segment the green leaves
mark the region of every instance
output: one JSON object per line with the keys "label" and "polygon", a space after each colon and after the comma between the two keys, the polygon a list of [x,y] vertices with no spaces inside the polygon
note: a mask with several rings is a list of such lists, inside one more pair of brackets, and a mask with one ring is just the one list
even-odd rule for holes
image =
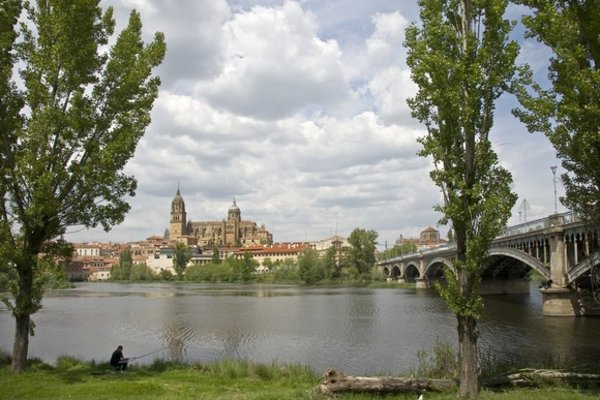
{"label": "green leaves", "polygon": [[375,256],[376,242],[378,235],[378,233],[372,230],[368,230],[357,228],[355,228],[351,233],[347,241],[353,246],[349,249],[348,260],[349,264],[355,267],[359,274],[369,274],[376,261]]}
{"label": "green leaves", "polygon": [[178,280],[182,280],[185,269],[192,256],[192,253],[185,243],[181,242],[175,242],[173,249],[173,266],[177,274]]}
{"label": "green leaves", "polygon": [[[507,38],[513,24],[503,19],[506,1],[476,1],[470,2],[421,0],[421,27],[414,24],[407,29],[408,64],[411,69],[413,79],[419,87],[417,95],[408,101],[414,116],[426,125],[428,134],[419,140],[423,147],[419,155],[433,158],[434,167],[429,176],[442,191],[445,201],[436,208],[443,213],[442,223],[451,223],[455,233],[458,251],[458,269],[467,272],[465,284],[476,283],[487,247],[505,224],[516,198],[509,188],[511,181],[511,174],[500,166],[489,139],[494,117],[494,102],[502,93],[514,84],[515,60],[518,53],[518,45]],[[464,286],[459,297],[453,302],[459,309],[473,302],[467,296],[476,296],[476,290],[466,294]]]}
{"label": "green leaves", "polygon": [[547,136],[556,150],[566,172],[561,177],[566,190],[566,197],[561,200],[565,206],[579,213],[583,218],[600,222],[600,131],[598,127],[600,112],[600,2],[592,0],[574,2],[521,0],[519,3],[529,6],[534,14],[523,18],[523,22],[528,29],[527,35],[547,45],[554,54],[550,60],[549,73],[550,88],[544,89],[540,84],[530,83],[531,91],[523,89],[517,94],[522,108],[514,112],[527,127],[530,132],[541,132]]}
{"label": "green leaves", "polygon": [[[504,0],[421,0],[421,26],[414,24],[406,31],[407,60],[414,81],[419,87],[416,96],[408,101],[413,116],[423,123],[427,129],[427,135],[419,140],[423,147],[419,155],[433,158],[434,167],[430,175],[435,184],[442,190],[444,202],[435,208],[443,213],[441,223],[450,223],[455,235],[457,254],[454,261],[455,273],[445,270],[447,286],[438,286],[441,295],[458,320],[461,364],[461,378],[460,393],[461,397],[475,397],[477,392],[474,326],[484,307],[478,291],[487,250],[492,241],[506,224],[517,197],[510,190],[511,174],[500,166],[489,137],[493,123],[495,102],[504,91],[519,88],[519,82],[515,77],[518,45],[508,38],[513,23],[502,19],[508,2]],[[463,325],[474,329],[461,330]]]}
{"label": "green leaves", "polygon": [[[132,12],[128,24],[111,48],[107,49],[115,25],[110,8],[103,13],[98,0],[51,0],[24,2],[7,0],[0,3],[0,184],[3,200],[0,210],[0,263],[14,270],[16,285],[8,284],[14,296],[13,313],[18,320],[19,347],[15,345],[14,370],[21,370],[26,359],[29,318],[41,305],[44,264],[51,260],[37,257],[43,250],[50,257],[60,254],[56,247],[44,250],[45,244],[62,237],[68,227],[75,225],[90,227],[101,225],[106,229],[122,221],[130,207],[124,198],[135,195],[136,180],[122,172],[150,121],[150,111],[158,93],[159,80],[151,71],[161,63],[165,53],[164,36],[158,32],[150,44],[142,42],[142,26],[138,12]],[[22,80],[14,81],[15,71]]]}

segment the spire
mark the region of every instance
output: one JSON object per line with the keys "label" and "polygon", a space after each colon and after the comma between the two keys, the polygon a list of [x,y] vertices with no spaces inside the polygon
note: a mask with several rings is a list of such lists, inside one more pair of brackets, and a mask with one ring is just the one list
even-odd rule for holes
{"label": "spire", "polygon": [[178,180],[177,191],[176,195],[180,195],[180,185]]}

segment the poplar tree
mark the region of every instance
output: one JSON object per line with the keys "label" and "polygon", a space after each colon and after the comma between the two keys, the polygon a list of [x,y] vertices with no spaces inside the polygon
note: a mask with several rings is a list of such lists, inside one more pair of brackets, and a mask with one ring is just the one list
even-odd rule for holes
{"label": "poplar tree", "polygon": [[540,132],[546,135],[556,150],[566,172],[561,176],[566,192],[565,198],[561,199],[565,206],[575,211],[585,219],[600,223],[600,0],[571,1],[557,0],[521,0],[516,2],[529,6],[533,13],[524,17],[523,22],[528,29],[526,35],[537,40],[550,48],[552,53],[548,68],[549,88],[545,88],[539,83],[533,83],[530,91],[522,89],[518,97],[523,109],[515,112],[530,132]]}
{"label": "poplar tree", "polygon": [[173,266],[176,272],[178,281],[183,279],[183,275],[188,264],[192,257],[192,253],[190,249],[187,245],[182,242],[177,242],[174,244],[173,251],[174,255],[173,260]]}
{"label": "poplar tree", "polygon": [[0,0],[0,188],[3,199],[0,205],[0,260],[16,277],[9,283],[11,296],[2,298],[15,318],[16,325],[12,358],[12,371],[19,372],[25,368],[30,336],[35,332],[31,316],[40,309],[43,295],[43,270],[55,256],[72,250],[62,238],[69,226],[91,228],[100,225],[106,230],[122,221],[129,208],[126,197],[135,195],[136,180],[122,171],[150,121],[150,112],[158,93],[160,79],[152,74],[152,69],[162,62],[165,52],[164,36],[157,32],[149,45],[143,42],[140,15],[133,10],[123,31],[112,41],[115,24],[112,8],[101,10],[98,0],[41,0],[28,2]]}
{"label": "poplar tree", "polygon": [[423,148],[418,155],[432,158],[433,166],[430,176],[443,195],[443,203],[434,207],[444,215],[440,222],[449,225],[453,231],[457,252],[453,264],[457,274],[445,270],[447,286],[438,288],[442,297],[457,318],[459,369],[459,393],[461,397],[476,398],[478,391],[477,360],[477,322],[484,306],[478,291],[487,251],[492,241],[505,226],[517,197],[510,190],[511,174],[500,166],[489,137],[493,124],[495,100],[509,88],[516,73],[515,61],[519,46],[508,38],[513,24],[503,18],[508,1],[500,0],[420,0],[420,24],[413,23],[406,31],[407,61],[414,81],[418,87],[417,95],[408,101],[413,116],[425,125],[428,134],[420,139]]}
{"label": "poplar tree", "polygon": [[376,261],[375,253],[378,234],[375,230],[368,230],[359,228],[355,228],[348,237],[348,241],[351,246],[348,253],[348,258],[349,264],[355,268],[360,275],[369,275]]}

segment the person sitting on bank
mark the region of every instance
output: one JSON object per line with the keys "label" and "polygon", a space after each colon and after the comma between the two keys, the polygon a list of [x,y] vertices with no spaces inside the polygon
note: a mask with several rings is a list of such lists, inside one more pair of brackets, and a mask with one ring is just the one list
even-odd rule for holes
{"label": "person sitting on bank", "polygon": [[124,357],[123,354],[122,349],[123,351],[123,346],[119,345],[115,351],[112,354],[110,362],[110,365],[118,371],[124,371],[127,369],[128,361],[129,359]]}

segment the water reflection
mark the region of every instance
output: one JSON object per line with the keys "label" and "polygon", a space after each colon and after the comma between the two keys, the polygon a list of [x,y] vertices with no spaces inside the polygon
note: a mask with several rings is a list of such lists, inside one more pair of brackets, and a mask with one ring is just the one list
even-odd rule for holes
{"label": "water reflection", "polygon": [[[50,292],[44,300],[44,308],[33,317],[37,325],[36,335],[31,340],[30,355],[53,363],[58,356],[66,354],[105,362],[117,344],[123,344],[128,356],[146,355],[137,362],[149,363],[157,357],[178,361],[209,361],[224,358],[241,358],[268,363],[274,361],[309,365],[318,373],[329,367],[355,374],[396,373],[406,371],[415,366],[417,350],[430,348],[437,340],[456,344],[456,320],[434,290],[345,288],[329,287],[309,288],[280,285],[237,285],[137,284],[85,283],[72,290]],[[498,360],[553,358],[585,362],[600,356],[600,346],[594,338],[600,327],[600,319],[544,318],[541,313],[541,295],[533,288],[530,295],[486,297],[486,312],[480,323],[480,348]],[[12,347],[14,323],[7,309],[0,307],[0,349],[7,351]]]}

